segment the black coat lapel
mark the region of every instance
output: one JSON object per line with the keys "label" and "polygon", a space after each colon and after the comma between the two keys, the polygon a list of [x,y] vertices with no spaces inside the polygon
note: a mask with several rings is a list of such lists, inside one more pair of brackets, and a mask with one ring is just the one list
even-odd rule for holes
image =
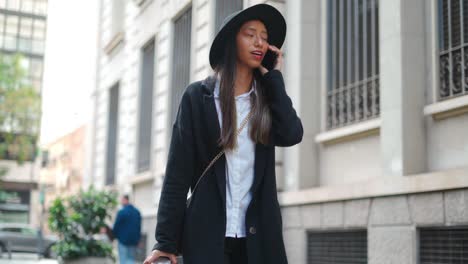
{"label": "black coat lapel", "polygon": [[[220,133],[221,129],[219,125],[218,117],[213,93],[215,85],[216,79],[213,77],[209,77],[203,81],[204,88],[205,90],[203,98],[204,122],[204,126],[206,130],[208,140],[209,158],[209,163],[222,149],[217,143],[220,137]],[[213,165],[219,191],[223,204],[225,204],[226,188],[226,182],[225,175],[226,177],[225,166],[225,157],[223,154],[217,162]]]}

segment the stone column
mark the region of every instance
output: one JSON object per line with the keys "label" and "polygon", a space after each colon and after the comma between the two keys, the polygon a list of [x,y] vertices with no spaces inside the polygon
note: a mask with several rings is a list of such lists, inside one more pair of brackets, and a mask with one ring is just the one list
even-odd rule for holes
{"label": "stone column", "polygon": [[379,1],[379,19],[380,70],[381,116],[382,120],[381,135],[382,168],[384,176],[406,175],[424,172],[426,168],[425,134],[423,110],[425,99],[425,87],[426,83],[424,78],[426,65],[425,56],[425,22],[424,18],[425,4],[431,2],[423,0],[393,0],[391,1]]}
{"label": "stone column", "polygon": [[322,38],[321,33],[322,1],[294,0],[296,1],[286,1],[287,34],[284,48],[285,58],[284,73],[287,92],[291,96],[295,108],[302,121],[304,132],[303,141],[298,145],[284,149],[284,164],[285,190],[290,191],[313,187],[318,184],[319,178],[318,148],[314,140],[315,135],[320,132],[320,122],[321,118],[320,103],[321,95],[320,91],[321,65]]}

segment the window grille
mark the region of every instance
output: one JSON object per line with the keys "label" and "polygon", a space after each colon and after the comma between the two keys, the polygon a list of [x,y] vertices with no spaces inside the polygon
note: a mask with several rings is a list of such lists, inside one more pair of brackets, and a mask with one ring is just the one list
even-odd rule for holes
{"label": "window grille", "polygon": [[345,264],[349,263],[358,264],[360,263],[367,264],[367,230],[353,230],[351,231],[332,231],[308,232],[307,237],[307,253],[308,257],[307,264],[326,264],[328,263],[332,264]]}
{"label": "window grille", "polygon": [[191,24],[192,10],[190,8],[181,15],[174,23],[174,38],[173,55],[172,78],[172,86],[171,90],[172,96],[171,116],[172,124],[175,118],[181,97],[190,80],[190,76],[191,32]]}
{"label": "window grille", "polygon": [[438,96],[440,100],[468,94],[468,0],[439,0],[438,4],[439,30],[439,83],[439,91]]}
{"label": "window grille", "polygon": [[140,83],[139,106],[139,120],[138,143],[137,172],[145,171],[150,169],[151,151],[152,122],[153,110],[154,67],[155,61],[154,62],[155,55],[155,47],[154,40],[151,40],[142,50],[141,79]]}
{"label": "window grille", "polygon": [[459,263],[468,263],[468,226],[459,226],[461,227],[439,228],[423,228],[419,229],[419,264],[429,264],[442,263],[446,264]]}
{"label": "window grille", "polygon": [[327,105],[326,109],[327,117],[326,128],[331,129],[378,117],[380,112],[379,71],[379,36],[378,0],[329,0],[328,5],[328,52]]}
{"label": "window grille", "polygon": [[108,119],[107,144],[106,167],[106,174],[105,185],[111,185],[115,183],[116,164],[117,148],[118,126],[119,97],[119,82],[110,89],[109,96]]}

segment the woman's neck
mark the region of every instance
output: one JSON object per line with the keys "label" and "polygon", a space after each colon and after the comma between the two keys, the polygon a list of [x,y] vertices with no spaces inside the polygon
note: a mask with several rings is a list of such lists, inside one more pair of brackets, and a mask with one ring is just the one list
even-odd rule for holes
{"label": "woman's neck", "polygon": [[238,64],[237,66],[235,84],[235,96],[248,92],[251,88],[251,85],[253,77],[253,73],[252,69],[249,68]]}

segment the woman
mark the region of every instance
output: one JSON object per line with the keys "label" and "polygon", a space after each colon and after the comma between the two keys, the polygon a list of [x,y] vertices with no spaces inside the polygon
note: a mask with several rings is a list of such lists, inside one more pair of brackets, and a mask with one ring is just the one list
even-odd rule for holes
{"label": "woman", "polygon": [[[303,134],[302,124],[285,89],[281,69],[283,58],[280,48],[285,39],[286,27],[284,18],[274,7],[264,4],[259,4],[233,14],[226,18],[210,49],[210,63],[215,72],[214,76],[189,85],[182,97],[174,124],[165,176],[158,211],[156,233],[157,243],[144,263],[149,264],[161,257],[168,257],[173,264],[177,262],[176,254],[183,253],[184,264],[221,263],[240,264],[287,263],[282,234],[282,221],[277,197],[275,175],[275,146],[291,146],[301,142]],[[187,190],[195,188],[190,204],[186,207]],[[213,158],[223,149],[225,154],[213,162]]]}

